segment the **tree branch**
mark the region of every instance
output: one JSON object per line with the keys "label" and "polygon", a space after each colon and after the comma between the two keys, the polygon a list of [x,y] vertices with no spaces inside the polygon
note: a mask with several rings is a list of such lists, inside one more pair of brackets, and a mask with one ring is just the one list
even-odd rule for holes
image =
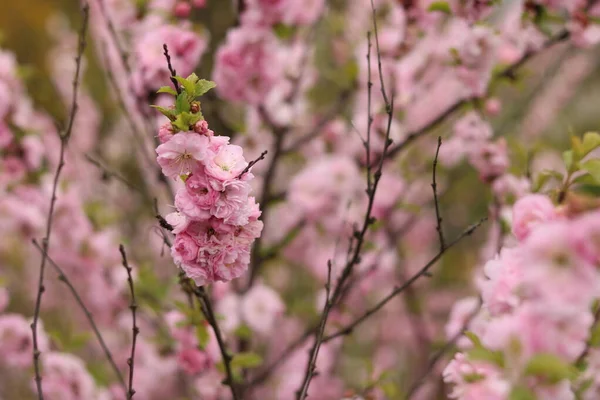
{"label": "tree branch", "polygon": [[328,342],[338,337],[350,334],[352,330],[378,311],[397,295],[401,293],[421,277],[426,275],[428,271],[443,255],[447,251],[463,239],[464,237],[469,236],[482,224],[487,220],[487,216],[464,231],[455,239],[446,246],[443,251],[440,251],[414,275],[401,285],[393,290],[385,297],[373,307],[369,309],[347,326],[328,336],[323,339],[323,342]]}
{"label": "tree branch", "polygon": [[38,343],[37,328],[40,315],[42,295],[45,290],[44,283],[44,276],[47,254],[49,247],[55,206],[57,197],[56,195],[61,173],[65,163],[64,158],[67,145],[72,133],[74,122],[78,109],[77,99],[80,79],[81,65],[83,55],[86,45],[86,38],[89,16],[89,8],[88,4],[84,4],[82,11],[82,24],[80,28],[77,54],[75,58],[75,62],[76,66],[72,84],[73,88],[70,113],[66,131],[60,135],[60,147],[59,162],[54,176],[52,192],[46,226],[45,236],[42,240],[42,257],[40,266],[35,306],[33,320],[31,326],[33,338],[33,360],[34,366],[36,387],[39,400],[43,400],[42,380],[39,359],[41,354]]}
{"label": "tree branch", "polygon": [[132,399],[136,392],[133,388],[134,367],[135,359],[135,354],[137,337],[140,331],[137,325],[137,320],[136,315],[137,305],[135,297],[134,286],[132,276],[132,269],[129,265],[124,247],[122,244],[118,247],[122,257],[122,265],[127,270],[128,282],[131,297],[130,308],[132,315],[132,343],[130,356],[127,361],[129,368],[129,375],[127,397],[128,400]]}
{"label": "tree branch", "polygon": [[83,301],[83,300],[72,283],[68,278],[61,267],[53,261],[44,249],[39,244],[34,238],[32,241],[34,246],[40,251],[41,255],[47,259],[49,264],[54,268],[58,275],[58,279],[65,284],[75,299],[78,305],[84,313],[110,365],[118,379],[119,384],[127,394],[127,387],[119,369],[114,360],[111,353],[106,344],[94,320],[93,316]]}
{"label": "tree branch", "polygon": [[222,382],[230,388],[233,400],[240,400],[238,394],[231,364],[233,357],[228,351],[216,318],[209,295],[205,291],[204,287],[201,286],[194,289],[194,293],[200,303],[202,311],[210,326],[212,327],[216,337],[222,358],[226,373],[226,379]]}
{"label": "tree branch", "polygon": [[432,186],[435,207],[436,217],[436,230],[438,234],[439,241],[440,247],[440,251],[444,250],[446,246],[442,228],[442,218],[440,213],[437,189],[436,174],[437,165],[439,153],[440,148],[442,144],[442,138],[438,136],[438,142],[434,160],[433,163],[432,181],[431,188]]}

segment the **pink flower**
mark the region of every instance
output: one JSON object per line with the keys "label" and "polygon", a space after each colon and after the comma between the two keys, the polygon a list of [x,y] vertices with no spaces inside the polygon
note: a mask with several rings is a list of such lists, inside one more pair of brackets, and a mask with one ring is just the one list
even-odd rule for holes
{"label": "pink flower", "polygon": [[163,44],[167,44],[172,60],[172,64],[176,66],[179,75],[186,76],[193,72],[206,49],[207,45],[206,39],[190,30],[179,26],[166,24],[153,29],[149,29],[133,41],[136,45],[134,51],[135,57],[131,57],[135,62],[133,74],[134,86],[139,95],[145,95],[147,91],[152,91],[169,81],[170,74],[167,68],[163,53]]}
{"label": "pink flower", "polygon": [[177,360],[179,367],[183,369],[188,375],[196,375],[210,367],[211,363],[210,359],[205,352],[198,349],[194,347],[186,347],[181,349],[177,353]]}
{"label": "pink flower", "polygon": [[198,256],[199,248],[196,241],[189,235],[184,232],[177,235],[172,248],[172,254],[174,259],[176,263],[181,263],[192,262],[196,260]]}
{"label": "pink flower", "polygon": [[574,221],[573,225],[572,238],[576,250],[580,256],[589,262],[597,266],[600,266],[600,211],[595,211],[584,216]]}
{"label": "pink flower", "polygon": [[202,120],[197,122],[194,126],[194,131],[198,133],[209,137],[213,137],[214,136],[214,132],[208,128],[208,124],[206,120]]}
{"label": "pink flower", "polygon": [[181,214],[185,216],[187,219],[192,220],[200,221],[207,220],[210,216],[209,210],[206,209],[199,204],[196,199],[197,197],[192,194],[184,188],[182,188],[176,193],[175,200],[175,205]]}
{"label": "pink flower", "polygon": [[488,280],[482,282],[481,294],[485,304],[491,315],[495,316],[512,311],[521,303],[521,299],[519,295],[519,289],[523,284],[523,270],[525,266],[519,249],[512,249],[508,248],[503,250],[496,259],[489,260],[484,267],[484,272]]}
{"label": "pink flower", "polygon": [[[22,315],[16,314],[5,314],[0,316],[0,351],[2,355],[2,359],[0,362],[10,367],[17,367],[22,368],[30,366],[32,362],[33,346],[31,324]],[[42,326],[41,321],[38,321],[38,348],[43,352],[47,351],[49,346],[49,342]]]}
{"label": "pink flower", "polygon": [[192,198],[196,205],[198,207],[204,210],[210,210],[215,204],[219,198],[220,194],[212,188],[208,179],[204,172],[198,171],[190,176],[186,181],[186,187],[188,195]]}
{"label": "pink flower", "polygon": [[214,203],[211,210],[211,214],[216,217],[224,220],[224,222],[233,225],[239,226],[247,224],[249,219],[248,198],[251,189],[248,183],[240,180],[235,180],[226,183],[224,186],[224,190]]}
{"label": "pink flower", "polygon": [[505,400],[510,392],[510,384],[502,378],[499,370],[495,367],[482,361],[469,361],[464,353],[457,353],[454,358],[448,365],[443,373],[444,382],[453,384],[453,391],[449,394],[449,398],[465,400]]}
{"label": "pink flower", "polygon": [[245,24],[228,32],[225,43],[217,50],[213,78],[217,85],[217,90],[222,97],[230,101],[241,101],[253,104],[260,104],[264,102],[266,96],[281,78],[282,73],[281,64],[278,58],[278,50],[275,38],[270,29],[262,28]]}
{"label": "pink flower", "polygon": [[512,231],[516,238],[521,241],[527,237],[533,229],[545,222],[558,218],[558,212],[550,199],[546,196],[538,194],[530,194],[518,200],[513,206]]}
{"label": "pink flower", "polygon": [[276,320],[285,311],[285,306],[278,294],[272,289],[262,284],[255,285],[246,293],[241,302],[241,309],[242,317],[249,327],[263,335],[268,335],[274,328]]}
{"label": "pink flower", "polygon": [[43,385],[44,397],[50,400],[70,400],[93,399],[96,390],[93,378],[86,369],[82,360],[70,354],[53,352],[43,354]]}
{"label": "pink flower", "polygon": [[236,178],[241,174],[248,164],[243,156],[243,150],[240,146],[234,145],[225,145],[219,149],[218,153],[210,160],[205,164],[205,171],[208,176],[212,178],[211,183],[216,190],[224,190],[224,183]]}
{"label": "pink flower", "polygon": [[170,122],[168,122],[164,124],[159,128],[158,138],[161,143],[165,143],[170,140],[173,136],[173,131],[172,126]]}
{"label": "pink flower", "polygon": [[179,233],[186,229],[189,224],[189,220],[182,214],[178,212],[174,212],[165,216],[165,219],[173,228],[172,232],[175,234]]}
{"label": "pink flower", "polygon": [[174,135],[172,139],[167,142],[160,145],[156,150],[158,155],[157,161],[162,168],[163,173],[170,178],[176,178],[194,171],[198,162],[204,160],[207,154],[208,140],[205,136],[199,135],[193,132],[183,132]]}
{"label": "pink flower", "polygon": [[491,182],[505,173],[511,163],[508,158],[506,141],[502,138],[493,143],[491,141],[480,146],[470,155],[469,160],[472,165],[478,170],[481,179],[486,182]]}

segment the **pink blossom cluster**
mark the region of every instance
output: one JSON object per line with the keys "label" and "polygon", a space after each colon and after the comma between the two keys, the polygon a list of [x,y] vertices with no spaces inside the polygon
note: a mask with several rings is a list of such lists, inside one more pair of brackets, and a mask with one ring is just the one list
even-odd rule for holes
{"label": "pink blossom cluster", "polygon": [[157,160],[164,175],[172,179],[181,180],[186,184],[176,192],[175,199],[176,212],[169,214],[166,219],[173,227],[175,238],[172,248],[173,259],[198,286],[217,281],[225,282],[241,276],[248,267],[252,242],[261,234],[263,224],[258,219],[261,213],[254,197],[250,195],[251,189],[250,182],[254,177],[240,147],[229,143],[229,137],[215,135],[204,119],[194,123],[194,130],[177,132],[177,128],[169,122],[160,129],[159,138],[162,143],[156,148]]}
{"label": "pink blossom cluster", "polygon": [[466,157],[470,163],[479,173],[480,178],[485,182],[491,183],[502,176],[506,173],[510,163],[508,156],[508,150],[506,141],[502,138],[492,141],[493,132],[491,126],[478,112],[472,111],[465,115],[455,123],[453,136],[444,145],[440,150],[440,160],[448,165],[452,165],[458,162],[462,157]]}
{"label": "pink blossom cluster", "polygon": [[217,49],[213,78],[217,84],[217,91],[224,98],[230,101],[240,102],[242,101],[254,105],[262,103],[267,95],[281,79],[282,75],[281,60],[279,56],[279,45],[272,31],[265,27],[246,24],[228,32],[225,42]]}
{"label": "pink blossom cluster", "polygon": [[[457,354],[444,371],[444,380],[453,385],[452,398],[461,399],[483,398],[504,399],[517,387],[524,387],[541,398],[574,399],[569,374],[552,378],[542,370],[534,368],[540,363],[549,364],[551,359],[564,364],[563,371],[584,355],[594,318],[592,311],[593,304],[600,296],[600,245],[600,211],[592,211],[569,217],[545,195],[535,194],[523,197],[513,205],[512,230],[518,241],[516,246],[502,249],[499,255],[485,264],[484,277],[480,283],[482,307],[468,326],[475,338],[472,343],[461,341],[463,352]],[[459,332],[458,321],[465,321],[468,314],[475,311],[475,302],[468,300],[453,315],[447,333],[451,336]],[[496,358],[476,358],[473,348],[478,348],[494,354]]]}

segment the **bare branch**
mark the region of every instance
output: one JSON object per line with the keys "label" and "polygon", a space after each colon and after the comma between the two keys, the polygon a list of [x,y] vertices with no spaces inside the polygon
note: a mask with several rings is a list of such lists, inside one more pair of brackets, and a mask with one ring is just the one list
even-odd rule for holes
{"label": "bare branch", "polygon": [[[381,63],[381,54],[377,35],[376,12],[373,2],[371,1],[374,28],[381,88],[381,92],[386,106],[387,121],[387,125],[382,155],[379,161],[377,169],[373,176],[373,180],[371,185],[371,176],[369,172],[367,179],[367,186],[368,203],[361,231],[355,230],[354,235],[356,241],[350,242],[353,247],[351,256],[345,266],[337,280],[336,286],[330,299],[328,294],[328,301],[320,319],[319,326],[316,332],[315,340],[307,366],[303,383],[300,389],[297,393],[297,400],[303,400],[306,398],[308,389],[312,378],[315,374],[315,365],[321,343],[323,342],[323,334],[329,314],[329,310],[335,306],[343,295],[348,290],[345,285],[352,273],[355,266],[360,263],[362,249],[368,229],[375,221],[371,214],[373,207],[375,195],[382,173],[383,166],[387,151],[391,143],[390,136],[391,124],[393,117],[393,98],[389,101],[386,93]],[[368,138],[365,144],[365,149],[367,154],[371,152],[369,134],[368,132]]]}
{"label": "bare branch", "polygon": [[132,343],[130,356],[127,361],[129,368],[129,375],[127,397],[128,400],[132,399],[135,393],[133,386],[135,355],[137,337],[140,331],[137,325],[137,320],[136,315],[137,305],[135,297],[134,286],[132,276],[132,269],[129,265],[124,247],[122,244],[118,247],[122,257],[122,265],[127,270],[128,282],[131,297],[130,308],[132,315]]}
{"label": "bare branch", "polygon": [[233,356],[228,351],[216,318],[209,295],[205,291],[204,287],[201,286],[194,289],[194,293],[199,301],[201,306],[202,311],[210,326],[212,327],[216,337],[223,361],[226,373],[226,379],[222,382],[230,388],[233,400],[239,400],[240,398],[238,395],[232,369],[231,363]]}
{"label": "bare branch", "polygon": [[327,274],[327,280],[325,285],[326,293],[322,316],[314,344],[310,352],[310,356],[307,365],[303,383],[300,389],[297,393],[297,399],[306,399],[309,386],[312,377],[316,375],[316,363],[319,350],[321,346],[328,315],[333,306],[330,296],[331,286],[331,278],[332,264],[330,259],[327,264],[328,273]]}
{"label": "bare branch", "polygon": [[464,231],[455,239],[446,246],[443,251],[439,252],[414,275],[400,286],[396,288],[373,307],[369,309],[347,326],[332,334],[324,338],[322,342],[327,342],[341,336],[347,335],[351,333],[355,327],[359,325],[378,311],[397,295],[401,293],[421,277],[426,275],[431,267],[442,257],[445,252],[454,246],[464,238],[464,237],[469,236],[482,224],[487,220],[487,217],[481,220]]}
{"label": "bare branch", "polygon": [[437,189],[436,174],[437,165],[439,153],[440,148],[442,144],[442,138],[438,136],[438,142],[434,160],[433,162],[432,183],[431,185],[433,190],[434,202],[435,206],[436,218],[436,228],[438,235],[440,247],[440,251],[443,251],[445,248],[445,241],[441,224],[442,224],[442,218],[440,213]]}
{"label": "bare branch", "polygon": [[34,238],[32,241],[34,246],[40,251],[41,255],[47,259],[49,264],[54,268],[58,275],[58,279],[65,284],[75,299],[78,305],[84,313],[110,365],[118,379],[120,385],[127,394],[127,387],[119,369],[116,364],[96,324],[92,314],[86,306],[81,297],[72,283],[68,278],[61,267],[53,261],[53,260]]}
{"label": "bare branch", "polygon": [[262,152],[258,158],[250,162],[246,168],[237,176],[237,179],[239,179],[251,169],[255,164],[264,159],[266,155],[269,152],[266,150]]}
{"label": "bare branch", "polygon": [[175,78],[176,74],[177,75],[176,71],[173,67],[171,62],[171,58],[169,52],[167,44],[165,44],[167,43],[163,44],[164,56],[165,56],[170,74],[170,79],[174,86],[177,93],[177,94],[181,94],[181,89],[179,83]]}
{"label": "bare branch", "polygon": [[86,45],[86,38],[89,16],[89,8],[88,4],[84,4],[82,11],[82,23],[79,35],[77,54],[75,58],[75,62],[76,66],[72,84],[73,88],[70,113],[66,131],[60,135],[60,147],[59,162],[54,176],[52,192],[46,226],[45,236],[42,241],[43,250],[39,273],[37,292],[33,320],[31,326],[33,338],[33,357],[36,387],[39,400],[43,400],[42,379],[41,375],[39,358],[41,353],[39,349],[37,328],[40,314],[42,295],[45,290],[44,283],[44,275],[48,249],[49,249],[51,232],[56,201],[57,197],[56,195],[61,173],[65,163],[64,158],[67,145],[72,133],[74,122],[78,109],[77,99],[80,79],[81,65],[83,55]]}

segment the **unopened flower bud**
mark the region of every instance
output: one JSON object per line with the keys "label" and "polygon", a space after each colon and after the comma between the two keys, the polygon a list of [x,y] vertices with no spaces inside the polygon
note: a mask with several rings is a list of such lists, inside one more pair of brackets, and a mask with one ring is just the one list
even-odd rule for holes
{"label": "unopened flower bud", "polygon": [[190,4],[186,2],[180,1],[175,6],[173,11],[174,15],[178,18],[188,18],[190,14],[191,10],[191,6]]}

